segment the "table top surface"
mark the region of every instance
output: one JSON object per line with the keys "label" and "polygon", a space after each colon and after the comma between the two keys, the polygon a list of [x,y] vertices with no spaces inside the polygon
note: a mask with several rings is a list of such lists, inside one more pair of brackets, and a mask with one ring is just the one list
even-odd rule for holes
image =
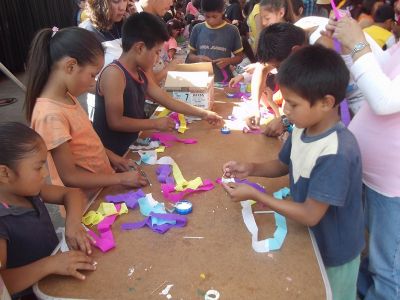
{"label": "table top surface", "polygon": [[[198,193],[187,197],[193,204],[193,212],[187,216],[188,220],[186,227],[180,228],[173,228],[163,235],[154,232],[147,228],[123,232],[120,227],[123,223],[138,221],[144,218],[138,210],[130,210],[128,214],[118,217],[112,228],[117,247],[104,254],[95,248],[93,256],[98,263],[96,271],[87,273],[87,278],[83,282],[72,278],[53,275],[41,280],[36,287],[39,292],[52,298],[131,299],[162,299],[167,297],[159,294],[169,284],[173,285],[169,292],[173,299],[204,299],[204,293],[212,288],[220,292],[220,299],[326,299],[326,290],[317,257],[307,228],[287,219],[288,233],[281,249],[268,253],[256,253],[251,247],[251,236],[243,221],[240,204],[231,201],[220,186],[216,185],[212,191]],[[230,134],[221,134],[220,129],[201,121],[190,124],[188,131],[179,137],[197,139],[199,143],[191,145],[176,143],[158,156],[171,156],[179,166],[184,177],[188,180],[198,177],[214,180],[222,176],[222,165],[229,160],[250,161],[263,161],[276,158],[282,143],[276,139],[268,138],[260,134],[247,134],[232,130]],[[259,240],[272,236],[275,230],[274,214],[254,214],[259,228]],[[152,193],[155,200],[165,202],[155,175],[156,166],[144,166],[143,169],[154,186],[142,189],[147,193]],[[265,186],[268,192],[273,192],[289,184],[287,177],[273,179],[255,178],[248,178]],[[238,104],[234,99],[214,102],[214,110],[226,118]],[[90,208],[96,210],[106,195],[128,192],[123,187],[115,186],[109,188],[105,188]],[[253,210],[266,210],[256,204]],[[202,237],[189,239],[185,237]]]}

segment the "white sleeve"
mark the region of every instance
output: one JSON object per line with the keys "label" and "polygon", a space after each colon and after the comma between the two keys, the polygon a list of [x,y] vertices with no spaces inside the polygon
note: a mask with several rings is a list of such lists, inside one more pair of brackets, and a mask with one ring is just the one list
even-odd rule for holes
{"label": "white sleeve", "polygon": [[361,57],[351,66],[350,70],[358,86],[363,93],[370,106],[375,113],[379,115],[386,115],[400,112],[400,75],[393,80],[390,80],[383,72],[378,62],[373,53],[367,53]]}

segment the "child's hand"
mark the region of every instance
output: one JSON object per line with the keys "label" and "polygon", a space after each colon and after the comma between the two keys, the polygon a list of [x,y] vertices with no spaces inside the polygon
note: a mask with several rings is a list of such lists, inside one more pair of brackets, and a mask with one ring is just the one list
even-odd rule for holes
{"label": "child's hand", "polygon": [[260,115],[256,115],[258,116],[249,116],[245,119],[246,123],[247,126],[252,130],[256,130],[260,129],[260,119],[261,119]]}
{"label": "child's hand", "polygon": [[108,154],[109,159],[112,166],[116,171],[123,172],[129,171],[131,166],[132,166],[132,162],[128,159],[120,156],[110,151]]}
{"label": "child's hand", "polygon": [[175,128],[175,121],[168,117],[164,117],[160,118],[154,119],[154,127],[156,130],[163,131],[173,131]]}
{"label": "child's hand", "polygon": [[244,77],[244,76],[240,74],[236,76],[229,81],[229,87],[235,87],[239,82],[243,81]]}
{"label": "child's hand", "polygon": [[222,185],[224,189],[227,193],[231,199],[231,200],[236,202],[240,201],[249,200],[254,200],[257,190],[247,184],[227,183],[222,183]]}
{"label": "child's hand", "polygon": [[65,233],[66,241],[70,249],[76,250],[80,250],[85,253],[89,255],[92,253],[91,247],[91,243],[95,244],[95,241],[88,235],[86,231],[80,223],[74,224],[72,225],[67,223],[66,225],[66,229]]}
{"label": "child's hand", "polygon": [[83,280],[85,279],[85,276],[77,270],[83,270],[94,271],[96,268],[94,260],[81,251],[76,251],[72,250],[70,251],[58,254],[48,257],[50,264],[51,269],[53,274],[72,276],[78,279]]}
{"label": "child's hand", "polygon": [[265,129],[264,134],[269,137],[276,137],[280,136],[284,133],[285,129],[285,128],[282,123],[281,118],[276,118],[274,119],[268,123]]}
{"label": "child's hand", "polygon": [[216,113],[212,111],[206,111],[206,115],[202,118],[212,125],[222,125],[224,122],[222,117]]}
{"label": "child's hand", "polygon": [[245,72],[252,74],[259,63],[257,62],[258,63],[253,63],[248,65],[244,67]]}
{"label": "child's hand", "polygon": [[252,170],[252,165],[247,163],[241,163],[234,161],[230,161],[226,163],[222,166],[224,176],[230,178],[243,178],[247,177],[251,174]]}
{"label": "child's hand", "polygon": [[220,59],[213,60],[213,64],[214,63],[221,69],[223,69],[230,64],[230,58],[218,58]]}
{"label": "child's hand", "polygon": [[118,176],[119,182],[122,185],[130,187],[142,187],[147,185],[148,181],[142,176],[141,176],[139,172],[135,171],[130,171],[128,172],[118,173],[114,175]]}
{"label": "child's hand", "polygon": [[212,59],[207,56],[201,55],[197,55],[197,58],[198,62],[212,62]]}

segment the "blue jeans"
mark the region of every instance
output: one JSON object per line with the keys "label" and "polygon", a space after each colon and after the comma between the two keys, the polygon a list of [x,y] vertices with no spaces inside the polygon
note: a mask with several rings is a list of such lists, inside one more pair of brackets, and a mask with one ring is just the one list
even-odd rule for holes
{"label": "blue jeans", "polygon": [[358,290],[360,294],[365,300],[380,299],[400,299],[400,197],[387,197],[367,187],[365,188],[365,214],[366,226],[369,233],[369,251],[368,256],[364,258],[361,264],[358,282]]}

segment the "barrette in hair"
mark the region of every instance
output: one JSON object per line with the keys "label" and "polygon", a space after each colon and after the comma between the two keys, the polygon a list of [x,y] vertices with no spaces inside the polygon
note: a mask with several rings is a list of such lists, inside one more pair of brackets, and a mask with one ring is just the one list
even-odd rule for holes
{"label": "barrette in hair", "polygon": [[54,37],[54,35],[58,32],[59,28],[55,26],[52,28],[53,34],[52,32],[52,37]]}

